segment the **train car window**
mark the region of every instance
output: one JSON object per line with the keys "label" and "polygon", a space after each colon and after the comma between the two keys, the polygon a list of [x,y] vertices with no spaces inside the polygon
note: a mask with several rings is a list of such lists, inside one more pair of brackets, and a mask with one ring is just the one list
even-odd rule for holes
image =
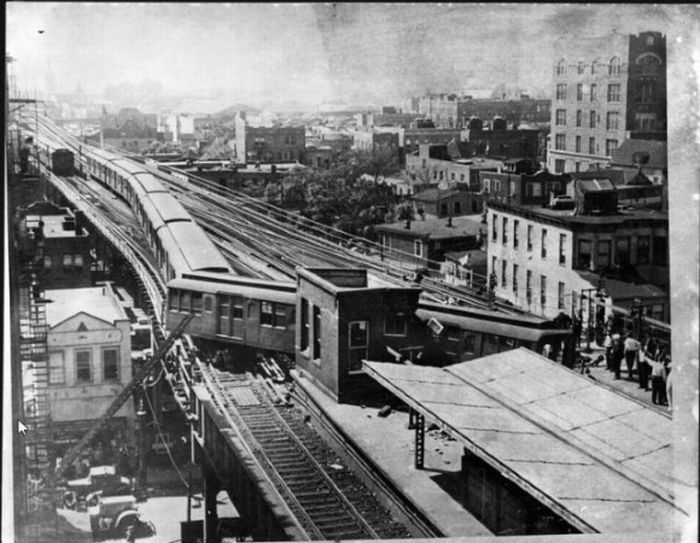
{"label": "train car window", "polygon": [[202,293],[192,293],[192,312],[196,315],[201,315],[202,311]]}
{"label": "train car window", "polygon": [[397,314],[386,314],[384,321],[384,335],[399,336],[405,337],[407,332],[407,321],[405,316],[402,312]]}
{"label": "train car window", "polygon": [[321,327],[320,308],[316,306],[313,306],[313,332],[314,336],[313,351],[313,357],[316,361],[321,358]]}
{"label": "train car window", "polygon": [[172,310],[178,310],[179,308],[179,291],[176,289],[171,289],[169,297],[169,309]]}
{"label": "train car window", "polygon": [[261,307],[260,323],[264,326],[273,326],[273,304],[270,302],[262,302]]}
{"label": "train car window", "polygon": [[238,301],[234,301],[233,311],[232,318],[238,320],[242,320],[243,318],[243,307],[242,302]]}
{"label": "train car window", "polygon": [[180,311],[189,312],[191,309],[191,293],[185,290],[181,291],[180,306]]}
{"label": "train car window", "polygon": [[472,334],[466,334],[464,340],[463,348],[463,352],[467,354],[473,354],[475,351],[475,336]]}
{"label": "train car window", "polygon": [[273,318],[273,326],[280,328],[286,328],[286,309],[284,305],[278,304],[273,304],[274,311]]}

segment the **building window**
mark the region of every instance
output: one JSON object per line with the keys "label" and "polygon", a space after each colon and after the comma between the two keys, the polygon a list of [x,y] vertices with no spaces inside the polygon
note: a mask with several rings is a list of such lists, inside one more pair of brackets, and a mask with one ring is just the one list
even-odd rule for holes
{"label": "building window", "polygon": [[309,303],[307,299],[302,297],[301,300],[301,330],[300,349],[303,353],[308,348],[309,344],[309,338],[310,334],[309,325]]}
{"label": "building window", "polygon": [[314,341],[313,358],[317,360],[321,358],[321,327],[320,308],[316,306],[313,306],[313,325]]}
{"label": "building window", "polygon": [[546,259],[547,255],[547,230],[543,228],[541,235],[541,255],[542,259]]}
{"label": "building window", "polygon": [[512,280],[512,289],[515,297],[517,298],[518,294],[518,274],[519,268],[517,264],[513,264],[513,268],[512,273],[513,273]]}
{"label": "building window", "polygon": [[609,68],[609,75],[620,75],[621,70],[621,66],[619,57],[612,57],[610,61]]}
{"label": "building window", "polygon": [[493,213],[492,218],[492,241],[497,241],[497,215]]}
{"label": "building window", "polygon": [[599,240],[596,245],[597,245],[597,261],[596,263],[598,268],[610,267],[611,262],[610,254],[611,250],[611,242],[608,240]]}
{"label": "building window", "polygon": [[556,84],[556,100],[564,101],[566,98],[567,93],[566,90],[566,83]]}
{"label": "building window", "polygon": [[606,142],[606,156],[611,158],[613,154],[617,148],[619,142],[615,139],[607,139]]}
{"label": "building window", "polygon": [[564,75],[566,72],[566,62],[563,58],[558,63],[557,65],[556,72],[558,76]]}
{"label": "building window", "polygon": [[527,251],[532,251],[533,249],[533,235],[534,229],[533,225],[528,225],[527,228]]}
{"label": "building window", "polygon": [[561,282],[558,282],[558,304],[557,306],[559,310],[564,310],[565,306],[565,283]]}
{"label": "building window", "polygon": [[461,213],[461,203],[459,202],[455,202],[454,205],[454,215],[460,215]]}
{"label": "building window", "polygon": [[367,358],[368,336],[368,321],[355,321],[349,323],[349,328],[348,332],[349,340],[349,372],[356,372],[362,370],[362,360]]}
{"label": "building window", "polygon": [[423,244],[422,240],[418,239],[414,240],[414,255],[420,257],[424,256],[423,255]]}
{"label": "building window", "polygon": [[642,84],[641,92],[641,101],[644,103],[648,103],[653,101],[653,87],[650,83]]}
{"label": "building window", "polygon": [[581,164],[582,163],[578,162],[579,161],[575,162],[575,172],[580,172]]}
{"label": "building window", "polygon": [[636,264],[649,264],[650,260],[650,236],[642,236],[637,238],[637,247]]}
{"label": "building window", "polygon": [[44,268],[45,269],[51,269],[52,267],[52,257],[50,256],[44,256],[43,262]]}
{"label": "building window", "polygon": [[526,297],[528,304],[531,302],[532,296],[532,275],[533,275],[531,270],[526,270]]}
{"label": "building window", "polygon": [[660,265],[664,266],[667,265],[668,259],[668,241],[667,237],[657,236],[653,237],[652,258],[652,263],[656,265]]}
{"label": "building window", "polygon": [[446,216],[448,213],[448,204],[446,203],[441,203],[440,206],[440,216]]}
{"label": "building window", "polygon": [[506,260],[502,260],[501,265],[501,286],[505,288],[507,283],[507,262]]}
{"label": "building window", "polygon": [[119,363],[118,348],[105,348],[102,352],[103,377],[104,381],[119,381]]}
{"label": "building window", "polygon": [[517,249],[519,245],[519,222],[518,220],[514,220],[513,227],[513,247]]}
{"label": "building window", "polygon": [[591,154],[591,155],[595,154],[595,139],[594,137],[590,137],[589,140],[589,154]]}
{"label": "building window", "polygon": [[565,169],[565,160],[561,159],[555,159],[555,173],[564,173]]}
{"label": "building window", "polygon": [[504,246],[507,245],[508,241],[507,229],[508,225],[508,219],[507,217],[503,217],[502,222],[502,243]]}
{"label": "building window", "polygon": [[583,85],[582,83],[578,83],[577,86],[577,101],[583,101]]}
{"label": "building window", "polygon": [[613,111],[608,111],[606,118],[606,130],[619,130],[619,116],[620,118],[619,112]]}
{"label": "building window", "polygon": [[597,61],[593,60],[591,64],[591,74],[594,76],[597,70]]}
{"label": "building window", "polygon": [[540,280],[540,302],[543,309],[545,308],[546,304],[546,281],[547,279],[545,275],[541,275]]}
{"label": "building window", "polygon": [[491,273],[495,275],[497,271],[497,257],[493,256],[492,255],[491,264]]}
{"label": "building window", "polygon": [[616,239],[615,256],[615,260],[617,265],[621,267],[628,266],[630,263],[630,245],[628,237],[622,237]]}
{"label": "building window", "polygon": [[386,315],[384,321],[384,335],[397,336],[405,337],[407,333],[407,320],[404,314],[395,314],[391,313]]}
{"label": "building window", "polygon": [[583,114],[582,110],[577,110],[576,113],[576,127],[578,127],[578,128],[582,127],[582,120]]}
{"label": "building window", "polygon": [[55,351],[53,352],[49,352],[49,384],[65,384],[65,372],[64,351]]}
{"label": "building window", "polygon": [[584,62],[580,61],[579,60],[577,67],[578,75],[583,75],[585,67]]}
{"label": "building window", "polygon": [[91,350],[75,350],[76,376],[77,383],[91,382]]}
{"label": "building window", "polygon": [[607,102],[620,102],[620,84],[609,84],[607,94]]}
{"label": "building window", "polygon": [[577,153],[581,153],[582,151],[582,140],[581,136],[576,135],[578,136],[575,136],[575,152]]}
{"label": "building window", "polygon": [[566,150],[566,138],[565,134],[557,134],[555,137],[555,149],[558,150]]}
{"label": "building window", "polygon": [[559,265],[566,265],[566,238],[567,238],[566,234],[560,234],[559,239]]}
{"label": "building window", "polygon": [[566,126],[566,110],[564,109],[557,109],[556,112],[556,126]]}
{"label": "building window", "polygon": [[578,269],[589,270],[591,265],[592,251],[592,244],[590,240],[584,240],[579,240],[578,259]]}
{"label": "building window", "polygon": [[594,103],[597,99],[597,84],[591,84],[590,87],[590,101]]}

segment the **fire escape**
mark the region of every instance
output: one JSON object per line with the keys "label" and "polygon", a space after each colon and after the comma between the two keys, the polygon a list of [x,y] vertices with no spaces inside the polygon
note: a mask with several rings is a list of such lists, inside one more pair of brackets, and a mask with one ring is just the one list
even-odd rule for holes
{"label": "fire escape", "polygon": [[[49,447],[50,439],[50,414],[48,394],[48,354],[47,341],[48,325],[46,319],[46,302],[40,282],[39,274],[43,263],[43,244],[39,238],[34,240],[33,246],[22,265],[19,294],[20,340],[20,356],[23,372],[25,376],[23,396],[24,423],[27,427],[24,439],[30,485],[46,475],[50,467]],[[28,503],[29,513],[39,507],[38,503]]]}

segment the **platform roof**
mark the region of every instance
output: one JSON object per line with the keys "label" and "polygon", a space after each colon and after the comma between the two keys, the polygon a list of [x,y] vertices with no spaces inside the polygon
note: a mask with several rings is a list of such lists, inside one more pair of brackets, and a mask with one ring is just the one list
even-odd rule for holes
{"label": "platform roof", "polygon": [[609,533],[672,530],[677,512],[667,492],[671,485],[670,445],[671,420],[652,409],[525,349],[518,349],[442,368],[365,362],[364,366],[367,373],[413,408],[448,431],[470,451],[582,531]]}

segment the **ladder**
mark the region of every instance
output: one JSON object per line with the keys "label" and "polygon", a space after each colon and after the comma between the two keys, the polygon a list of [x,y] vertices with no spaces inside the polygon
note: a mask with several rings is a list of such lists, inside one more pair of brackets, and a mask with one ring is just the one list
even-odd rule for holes
{"label": "ladder", "polygon": [[55,482],[72,463],[76,460],[84,448],[96,435],[104,425],[122,406],[136,389],[144,380],[160,360],[164,357],[195,315],[190,313],[182,320],[159,348],[152,358],[144,364],[133,378],[113,401],[104,413],[75,445],[68,450],[63,459],[62,467],[41,482],[40,487],[51,488]]}

